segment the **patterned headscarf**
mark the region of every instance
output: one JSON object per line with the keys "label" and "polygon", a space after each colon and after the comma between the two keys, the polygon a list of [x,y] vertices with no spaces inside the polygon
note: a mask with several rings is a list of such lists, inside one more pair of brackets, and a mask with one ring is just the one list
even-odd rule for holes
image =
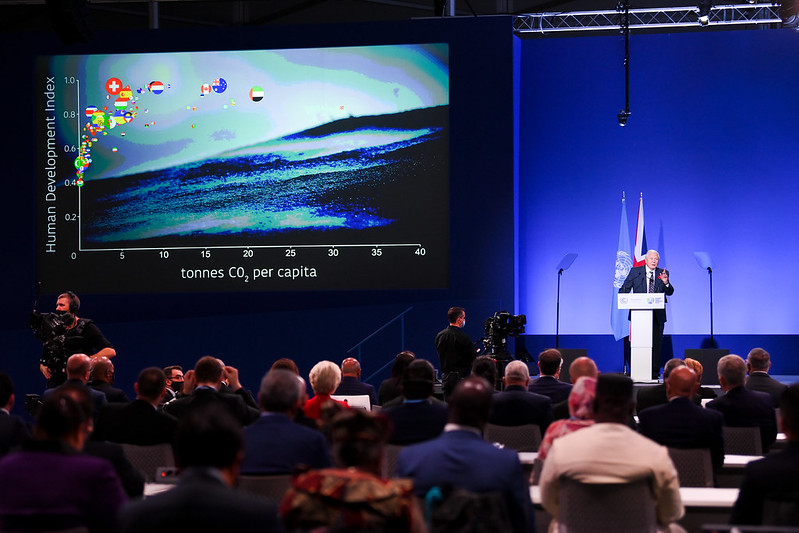
{"label": "patterned headscarf", "polygon": [[597,379],[589,377],[580,377],[574,385],[570,393],[568,400],[569,411],[572,418],[587,420],[594,418],[594,404]]}

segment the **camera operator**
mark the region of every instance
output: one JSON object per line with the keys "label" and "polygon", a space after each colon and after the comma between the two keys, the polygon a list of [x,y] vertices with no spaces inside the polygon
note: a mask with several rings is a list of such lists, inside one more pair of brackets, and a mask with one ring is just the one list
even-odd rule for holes
{"label": "camera operator", "polygon": [[472,363],[477,356],[475,347],[468,335],[460,329],[465,326],[466,320],[465,310],[460,307],[452,307],[448,311],[449,326],[436,335],[435,344],[439,357],[442,376],[442,391],[446,402],[457,383],[469,375]]}
{"label": "camera operator", "polygon": [[30,318],[30,325],[36,337],[44,342],[40,362],[40,370],[47,379],[47,388],[57,387],[66,380],[66,363],[69,356],[78,353],[88,354],[91,358],[102,357],[110,358],[116,356],[116,351],[97,326],[91,319],[79,318],[76,314],[80,307],[80,300],[75,293],[68,291],[58,296],[55,313],[38,313],[35,309]]}

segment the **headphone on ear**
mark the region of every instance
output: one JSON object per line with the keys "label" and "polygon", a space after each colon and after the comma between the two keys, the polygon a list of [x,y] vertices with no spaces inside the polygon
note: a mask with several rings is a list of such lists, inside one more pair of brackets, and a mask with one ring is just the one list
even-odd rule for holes
{"label": "headphone on ear", "polygon": [[80,307],[80,300],[78,296],[74,292],[70,291],[66,291],[64,294],[70,299],[69,310],[73,315],[76,314]]}

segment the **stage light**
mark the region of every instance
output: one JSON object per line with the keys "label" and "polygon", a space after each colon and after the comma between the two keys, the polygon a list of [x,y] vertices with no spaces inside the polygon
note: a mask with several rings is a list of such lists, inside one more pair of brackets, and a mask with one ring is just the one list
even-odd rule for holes
{"label": "stage light", "polygon": [[709,23],[709,13],[712,6],[710,0],[702,0],[697,7],[698,7],[698,21],[701,26],[707,26]]}
{"label": "stage light", "polygon": [[618,114],[618,122],[621,127],[622,127],[626,126],[627,122],[628,119],[631,114],[632,113],[628,110],[620,110]]}

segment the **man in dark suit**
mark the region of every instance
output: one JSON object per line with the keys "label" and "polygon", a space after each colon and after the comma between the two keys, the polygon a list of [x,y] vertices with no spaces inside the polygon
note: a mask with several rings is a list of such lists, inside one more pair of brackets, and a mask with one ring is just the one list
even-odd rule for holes
{"label": "man in dark suit", "polygon": [[244,432],[246,453],[240,469],[243,474],[256,475],[290,474],[305,468],[318,469],[333,466],[326,439],[320,432],[298,424],[293,421],[297,411],[303,403],[303,393],[304,384],[299,377],[290,371],[281,369],[272,369],[264,376],[261,382],[258,398],[262,412],[257,420],[245,428]]}
{"label": "man in dark suit", "polygon": [[[762,524],[764,503],[767,499],[778,500],[788,497],[793,499],[794,505],[798,505],[797,496],[799,473],[799,383],[786,388],[781,398],[780,427],[787,437],[785,449],[773,453],[760,460],[751,462],[746,466],[740,490],[730,518],[730,524]],[[797,524],[778,524],[795,526]]]}
{"label": "man in dark suit", "polygon": [[720,385],[724,395],[707,403],[706,407],[720,411],[724,417],[724,425],[732,427],[760,427],[763,452],[767,454],[769,447],[775,442],[777,433],[776,420],[776,413],[770,397],[765,393],[750,390],[744,387],[746,372],[745,362],[739,355],[731,354],[721,358],[718,363],[717,368]]}
{"label": "man in dark suit", "polygon": [[119,517],[119,530],[123,533],[136,533],[146,531],[152,533],[172,533],[179,530],[212,531],[245,531],[282,532],[284,529],[278,518],[275,505],[255,496],[234,489],[244,448],[244,440],[240,426],[220,404],[211,404],[191,411],[179,423],[174,445],[176,461],[182,472],[178,485],[173,489],[129,505],[122,510]]}
{"label": "man in dark suit", "polygon": [[450,400],[449,422],[443,434],[436,439],[406,447],[398,456],[397,477],[413,478],[415,495],[423,498],[432,487],[448,486],[477,493],[497,492],[501,494],[506,503],[515,533],[530,531],[533,512],[527,480],[523,472],[517,453],[511,450],[497,448],[483,439],[481,433],[488,420],[494,389],[483,378],[470,377],[457,384]]}
{"label": "man in dark suit", "polygon": [[746,360],[746,366],[749,377],[747,378],[745,386],[748,389],[767,393],[772,399],[775,408],[780,408],[780,399],[783,392],[787,389],[787,385],[783,384],[769,376],[768,372],[771,366],[770,357],[769,353],[762,348],[754,348],[749,353]]}
{"label": "man in dark suit", "polygon": [[[650,249],[645,256],[645,264],[632,268],[618,293],[663,293],[667,296],[674,294],[674,287],[670,284],[668,271],[657,267],[659,260],[659,252]],[[652,379],[657,379],[661,365],[660,360],[660,355],[664,326],[666,319],[666,309],[654,309],[653,314],[652,367]]]}
{"label": "man in dark suit", "polygon": [[559,379],[563,361],[560,351],[556,349],[547,349],[539,354],[538,365],[540,372],[540,377],[533,381],[528,387],[529,391],[549,397],[553,405],[568,400],[569,393],[571,392],[572,385],[561,381]]}
{"label": "man in dark suit", "polygon": [[552,405],[549,397],[528,391],[527,387],[530,381],[529,370],[525,362],[515,360],[507,364],[503,381],[506,388],[494,396],[493,407],[489,422],[493,424],[504,426],[516,426],[528,424],[538,424],[542,437],[552,420]]}
{"label": "man in dark suit", "polygon": [[[663,373],[663,383],[649,386],[645,385],[639,388],[637,394],[637,403],[636,407],[637,413],[652,406],[664,404],[668,402],[667,389],[666,383],[672,371],[678,367],[686,366],[685,360],[674,358],[665,363]],[[701,405],[701,398],[697,395],[693,395],[691,399],[696,405]]]}
{"label": "man in dark suit", "polygon": [[700,448],[709,450],[714,471],[720,469],[724,463],[723,417],[719,412],[696,405],[692,400],[699,386],[696,373],[687,366],[683,365],[672,370],[666,382],[667,402],[639,411],[639,432],[645,436],[664,446],[683,449],[691,449]]}
{"label": "man in dark suit", "polygon": [[370,400],[370,405],[376,405],[378,400],[376,391],[373,385],[361,382],[360,380],[361,372],[361,366],[357,359],[351,358],[347,358],[341,363],[342,378],[339,385],[333,394],[336,395],[368,395]]}
{"label": "man in dark suit", "polygon": [[[96,422],[100,412],[108,402],[104,393],[87,386],[91,371],[91,359],[86,354],[74,354],[68,358],[66,369],[67,380],[61,386],[68,384],[83,386],[89,391],[91,398],[93,409],[93,416]],[[55,389],[51,389],[44,390],[43,397],[46,399]]]}
{"label": "man in dark suit", "polygon": [[165,393],[165,375],[158,367],[149,367],[141,371],[134,386],[137,396],[135,400],[128,404],[108,404],[98,418],[92,439],[145,446],[172,442],[177,422],[176,418],[159,410],[158,406]]}
{"label": "man in dark suit", "polygon": [[163,371],[166,377],[166,394],[162,400],[162,404],[166,403],[175,399],[180,395],[184,382],[184,375],[182,366],[178,365],[172,365],[164,368]]}
{"label": "man in dark suit", "polygon": [[113,364],[109,358],[102,356],[93,358],[90,377],[91,378],[87,385],[92,388],[101,392],[105,395],[109,403],[129,403],[130,401],[125,392],[121,389],[113,387],[114,377],[115,372]]}
{"label": "man in dark suit", "polygon": [[27,424],[20,418],[11,414],[15,401],[13,382],[8,374],[0,372],[0,458],[19,447],[31,437],[31,433]]}
{"label": "man in dark suit", "polygon": [[[237,393],[244,390],[238,379],[238,371],[234,368],[229,366],[223,367],[219,360],[211,356],[203,356],[196,364],[194,370],[186,373],[185,378],[187,393],[193,388],[192,392],[188,395],[177,399],[164,406],[164,411],[180,419],[190,411],[211,403],[223,404],[239,423],[243,426],[255,421],[260,414],[258,410],[247,405],[244,399]],[[224,378],[228,380],[228,385],[235,393],[220,392]]]}
{"label": "man in dark suit", "polygon": [[422,359],[416,359],[409,364],[403,373],[401,403],[383,409],[382,413],[392,421],[393,431],[389,439],[389,444],[404,445],[412,444],[432,439],[439,436],[443,431],[447,421],[448,411],[445,402],[434,402],[432,398],[435,374],[435,370],[430,362]]}

